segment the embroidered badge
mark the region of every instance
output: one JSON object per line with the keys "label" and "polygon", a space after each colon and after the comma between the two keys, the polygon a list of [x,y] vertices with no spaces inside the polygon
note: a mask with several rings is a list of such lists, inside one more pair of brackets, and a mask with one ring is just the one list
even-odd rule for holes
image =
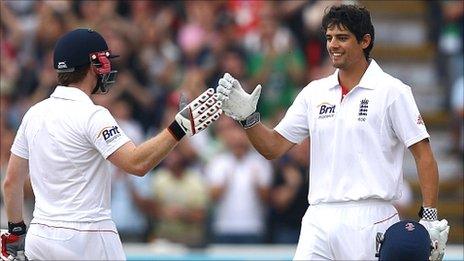
{"label": "embroidered badge", "polygon": [[364,99],[360,101],[358,117],[358,121],[365,121],[367,116],[368,108],[368,106],[369,100],[365,98]]}
{"label": "embroidered badge", "polygon": [[414,224],[409,222],[405,224],[405,229],[408,231],[413,231],[415,228]]}

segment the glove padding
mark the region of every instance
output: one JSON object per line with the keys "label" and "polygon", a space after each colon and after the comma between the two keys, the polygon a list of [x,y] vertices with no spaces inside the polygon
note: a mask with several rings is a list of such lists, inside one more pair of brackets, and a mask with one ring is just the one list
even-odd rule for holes
{"label": "glove padding", "polygon": [[209,88],[190,103],[188,104],[181,98],[180,106],[181,110],[176,114],[174,122],[169,126],[169,130],[178,141],[186,134],[192,136],[205,129],[213,122],[218,119],[222,111],[221,106],[223,102],[218,100],[218,95],[214,93],[214,88]]}
{"label": "glove padding", "polygon": [[443,258],[445,253],[446,243],[447,243],[450,226],[449,227],[448,222],[446,219],[430,221],[428,220],[422,219],[418,222],[426,228],[429,233],[432,243],[432,247],[433,247],[430,258],[431,261],[441,261]]}
{"label": "glove padding", "polygon": [[238,121],[244,120],[249,116],[256,111],[257,104],[261,91],[261,85],[258,85],[251,94],[249,94],[243,90],[238,80],[232,77],[229,73],[225,73],[223,77],[219,80],[217,90],[218,98],[223,102],[222,109],[226,115]]}
{"label": "glove padding", "polygon": [[7,232],[1,234],[1,259],[5,261],[20,261],[27,260],[27,259],[24,253],[25,241],[26,234],[20,235],[15,235]]}

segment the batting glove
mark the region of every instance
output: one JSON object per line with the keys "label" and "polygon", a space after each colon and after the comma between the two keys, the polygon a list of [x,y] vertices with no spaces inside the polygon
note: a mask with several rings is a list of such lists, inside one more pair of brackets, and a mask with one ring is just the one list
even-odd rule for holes
{"label": "batting glove", "polygon": [[437,210],[434,208],[429,208],[425,207],[420,210],[419,215],[421,218],[419,222],[421,224],[426,228],[429,233],[432,243],[432,250],[430,258],[431,261],[439,261],[443,260],[444,255],[450,227],[446,219],[437,220]]}
{"label": "batting glove", "polygon": [[238,80],[232,77],[229,73],[225,73],[223,77],[219,80],[217,90],[218,98],[223,102],[222,109],[226,115],[238,121],[242,121],[255,112],[257,104],[261,91],[261,85],[258,85],[251,94],[249,94],[243,90]]}
{"label": "batting glove", "polygon": [[25,241],[26,233],[26,226],[24,222],[16,223],[10,223],[9,221],[8,225],[9,227],[8,232],[1,234],[1,259],[5,261],[18,261],[27,260],[24,254]]}
{"label": "batting glove", "polygon": [[218,95],[214,93],[214,89],[209,88],[189,104],[181,97],[180,105],[181,109],[176,115],[174,120],[168,128],[171,134],[179,141],[184,135],[192,136],[205,129],[213,122],[218,119],[222,111],[221,106],[223,102],[218,100]]}

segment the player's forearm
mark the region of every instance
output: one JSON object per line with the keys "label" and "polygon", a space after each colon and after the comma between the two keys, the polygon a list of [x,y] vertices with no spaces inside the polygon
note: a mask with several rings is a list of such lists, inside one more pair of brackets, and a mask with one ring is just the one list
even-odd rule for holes
{"label": "player's forearm", "polygon": [[165,129],[156,136],[143,143],[134,149],[131,162],[135,169],[136,169],[136,173],[134,173],[142,176],[159,164],[167,155],[178,143],[178,142],[167,129]]}
{"label": "player's forearm", "polygon": [[22,213],[24,196],[23,191],[23,185],[10,179],[6,179],[3,185],[3,191],[6,210],[7,217],[9,222],[18,223],[23,221]]}
{"label": "player's forearm", "polygon": [[6,210],[7,217],[9,222],[16,223],[23,221],[22,211],[23,207],[24,191],[24,185],[29,173],[28,160],[17,156],[15,154],[11,154],[8,165],[5,178],[3,185],[3,191],[4,199]]}
{"label": "player's forearm", "polygon": [[439,181],[438,168],[435,160],[432,155],[431,157],[425,157],[417,160],[417,168],[422,195],[423,201],[423,206],[432,207],[436,208],[437,201],[438,195],[438,187]]}
{"label": "player's forearm", "polygon": [[250,141],[256,150],[263,156],[267,159],[270,160],[274,159],[282,155],[286,150],[282,147],[276,142],[278,133],[259,122],[254,126],[252,128],[246,129],[246,133]]}

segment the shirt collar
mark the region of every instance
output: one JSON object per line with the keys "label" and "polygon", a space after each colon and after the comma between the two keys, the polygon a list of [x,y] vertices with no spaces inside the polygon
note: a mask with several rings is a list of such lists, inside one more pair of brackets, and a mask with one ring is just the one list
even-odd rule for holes
{"label": "shirt collar", "polygon": [[89,96],[77,87],[57,86],[54,91],[49,97],[76,101],[80,101],[89,103],[93,104],[93,103]]}
{"label": "shirt collar", "polygon": [[[378,75],[383,72],[383,71],[374,59],[370,59],[370,62],[368,67],[357,86],[368,89],[373,89],[376,87],[377,83]],[[328,77],[330,89],[331,88],[339,86],[338,75],[339,69],[337,69],[333,74]]]}

